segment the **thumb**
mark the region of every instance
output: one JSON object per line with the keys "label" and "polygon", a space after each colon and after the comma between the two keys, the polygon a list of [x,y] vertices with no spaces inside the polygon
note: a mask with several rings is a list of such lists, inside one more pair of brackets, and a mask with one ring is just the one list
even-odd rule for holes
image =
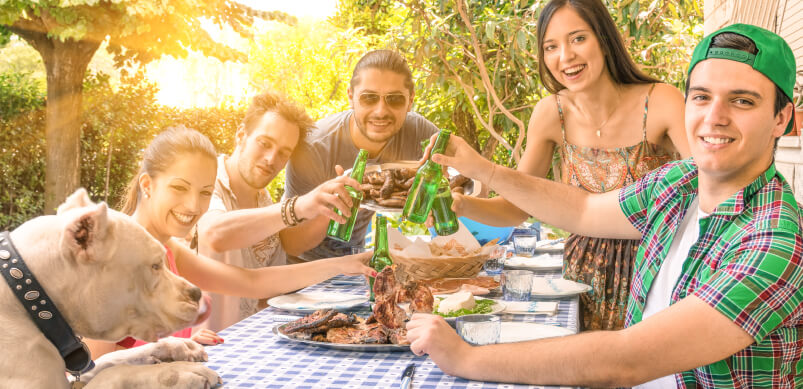
{"label": "thumb", "polygon": [[343,175],[344,171],[343,167],[339,165],[336,165],[335,167],[336,175],[338,176]]}
{"label": "thumb", "polygon": [[433,162],[437,163],[444,166],[453,167],[454,159],[454,157],[450,157],[443,154],[433,154],[431,158]]}

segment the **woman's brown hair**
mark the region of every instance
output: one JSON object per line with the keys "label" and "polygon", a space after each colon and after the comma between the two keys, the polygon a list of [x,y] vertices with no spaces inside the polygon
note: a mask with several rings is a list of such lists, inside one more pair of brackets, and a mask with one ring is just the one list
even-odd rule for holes
{"label": "woman's brown hair", "polygon": [[198,153],[209,157],[217,163],[216,151],[210,140],[199,132],[181,125],[168,128],[156,136],[144,151],[139,171],[131,180],[126,190],[126,195],[120,203],[120,211],[128,215],[133,215],[141,196],[139,182],[140,176],[145,173],[152,177],[156,177],[159,173],[163,172],[179,158],[187,154]]}
{"label": "woman's brown hair", "polygon": [[556,93],[566,87],[558,82],[546,67],[544,60],[544,42],[546,29],[555,12],[565,6],[569,6],[578,13],[583,20],[591,26],[592,30],[600,44],[605,59],[605,63],[609,73],[616,84],[640,84],[655,83],[660,81],[640,71],[625,48],[622,38],[610,14],[601,0],[552,0],[541,11],[537,24],[539,74],[543,84],[549,92]]}

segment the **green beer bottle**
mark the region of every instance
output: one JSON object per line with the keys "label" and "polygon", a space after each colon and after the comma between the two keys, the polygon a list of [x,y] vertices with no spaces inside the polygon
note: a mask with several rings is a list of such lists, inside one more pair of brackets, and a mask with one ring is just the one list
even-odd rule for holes
{"label": "green beer bottle", "polygon": [[440,185],[442,176],[442,166],[430,160],[432,154],[443,153],[448,143],[451,131],[445,129],[440,131],[427,161],[418,169],[412,185],[408,192],[408,196],[403,211],[402,216],[407,220],[420,224],[425,222],[430,211]]}
{"label": "green beer bottle", "polygon": [[[389,255],[387,233],[387,220],[385,216],[380,214],[376,214],[375,247],[373,255],[369,262],[369,266],[378,272],[381,272],[386,266],[390,266],[393,263]],[[369,277],[369,281],[370,301],[375,301],[374,290],[373,292],[374,277]]]}
{"label": "green beer bottle", "polygon": [[432,211],[434,219],[434,227],[437,234],[441,236],[454,234],[458,230],[459,226],[457,218],[455,214],[451,209],[452,202],[452,198],[448,180],[443,176],[436,196],[432,207]]}
{"label": "green beer bottle", "polygon": [[[363,197],[363,192],[358,188],[356,189],[349,186],[345,186],[352,200],[351,214],[345,223],[341,224],[331,219],[327,231],[327,236],[340,241],[346,242],[350,241],[352,232],[361,201]],[[358,182],[362,182],[368,155],[367,150],[360,149],[351,172],[350,177]],[[343,215],[336,207],[334,210],[338,215]]]}

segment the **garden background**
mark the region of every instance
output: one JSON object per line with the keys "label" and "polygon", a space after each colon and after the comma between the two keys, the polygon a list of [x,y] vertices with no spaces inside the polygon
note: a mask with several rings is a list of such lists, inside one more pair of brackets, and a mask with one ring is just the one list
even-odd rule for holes
{"label": "garden background", "polygon": [[[0,229],[12,229],[31,217],[53,212],[64,196],[82,185],[94,200],[116,205],[138,167],[139,154],[156,133],[173,124],[183,124],[205,133],[223,154],[233,149],[233,136],[251,96],[266,88],[278,89],[304,106],[315,120],[348,108],[346,89],[354,64],[365,52],[387,47],[401,52],[411,64],[416,85],[414,109],[441,128],[452,128],[484,155],[502,165],[515,166],[523,150],[525,129],[534,105],[547,94],[538,77],[536,22],[545,0],[525,1],[455,0],[330,0],[331,14],[311,16],[282,11],[282,1],[232,1],[154,0],[0,0]],[[703,35],[703,0],[603,0],[621,31],[631,55],[646,72],[680,88],[693,46]],[[283,172],[268,186],[275,199],[283,194]],[[306,7],[318,6],[322,0],[315,0]]]}

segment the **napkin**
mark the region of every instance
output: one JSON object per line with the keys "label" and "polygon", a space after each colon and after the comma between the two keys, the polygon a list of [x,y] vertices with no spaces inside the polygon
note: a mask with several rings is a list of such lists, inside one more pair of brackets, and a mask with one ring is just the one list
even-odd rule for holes
{"label": "napkin", "polygon": [[558,302],[554,301],[539,301],[535,302],[531,301],[502,301],[505,306],[504,313],[529,314],[538,314],[553,315],[557,313],[558,306]]}
{"label": "napkin", "polygon": [[455,258],[489,254],[494,245],[489,243],[484,246],[480,246],[477,240],[463,224],[464,223],[458,221],[459,225],[458,231],[451,235],[434,237],[429,243],[419,238],[412,241],[395,229],[388,229],[388,240],[391,257],[399,256],[409,258]]}

